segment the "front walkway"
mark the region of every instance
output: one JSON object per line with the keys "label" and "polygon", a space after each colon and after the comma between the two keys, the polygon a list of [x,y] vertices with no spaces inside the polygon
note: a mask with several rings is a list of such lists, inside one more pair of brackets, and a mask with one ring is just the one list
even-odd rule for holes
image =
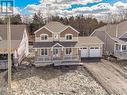
{"label": "front walkway", "polygon": [[104,60],[100,61],[102,62],[94,62],[84,63],[84,66],[93,76],[107,91],[110,95],[127,95],[127,70],[123,69],[123,68],[116,64],[114,64],[108,61]]}

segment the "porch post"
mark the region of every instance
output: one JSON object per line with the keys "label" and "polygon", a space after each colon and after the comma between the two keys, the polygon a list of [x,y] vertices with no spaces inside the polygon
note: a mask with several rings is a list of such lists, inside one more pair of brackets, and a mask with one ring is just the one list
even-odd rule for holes
{"label": "porch post", "polygon": [[120,50],[122,53],[122,43],[121,46]]}

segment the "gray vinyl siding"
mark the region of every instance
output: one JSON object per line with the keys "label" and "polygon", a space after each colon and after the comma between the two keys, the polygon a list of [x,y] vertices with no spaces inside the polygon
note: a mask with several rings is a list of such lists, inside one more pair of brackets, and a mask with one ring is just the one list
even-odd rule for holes
{"label": "gray vinyl siding", "polygon": [[105,54],[105,52],[107,52],[111,54],[112,53],[113,55],[114,51],[114,46],[115,42],[110,38],[108,34],[107,34],[103,31],[97,31],[91,36],[96,36],[101,39],[104,43],[104,49],[103,49]]}

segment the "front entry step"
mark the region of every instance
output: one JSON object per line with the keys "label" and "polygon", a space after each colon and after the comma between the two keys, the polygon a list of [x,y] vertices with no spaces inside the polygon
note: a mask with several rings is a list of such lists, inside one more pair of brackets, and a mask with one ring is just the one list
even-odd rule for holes
{"label": "front entry step", "polygon": [[82,65],[84,64],[78,61],[73,61],[71,62],[58,62],[54,63],[54,66],[64,66],[67,65],[65,66],[74,65]]}
{"label": "front entry step", "polygon": [[54,66],[60,66],[62,62],[60,61],[54,61],[53,64],[54,62]]}
{"label": "front entry step", "polygon": [[46,62],[48,63],[44,62],[35,62],[33,65],[36,67],[43,67],[48,66],[54,64],[51,62]]}

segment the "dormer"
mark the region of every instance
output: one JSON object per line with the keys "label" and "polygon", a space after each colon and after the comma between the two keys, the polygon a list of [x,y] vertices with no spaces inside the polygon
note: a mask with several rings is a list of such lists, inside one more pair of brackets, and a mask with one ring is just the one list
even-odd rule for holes
{"label": "dormer", "polygon": [[50,40],[50,43],[53,39],[53,35],[52,31],[51,31],[45,27],[40,28],[39,30],[35,31],[35,42],[47,42],[45,41],[49,42]]}
{"label": "dormer", "polygon": [[71,34],[67,33],[66,35],[65,33],[65,40],[68,41],[73,41],[73,34]]}
{"label": "dormer", "polygon": [[70,26],[66,27],[60,34],[60,41],[78,41],[79,32]]}

